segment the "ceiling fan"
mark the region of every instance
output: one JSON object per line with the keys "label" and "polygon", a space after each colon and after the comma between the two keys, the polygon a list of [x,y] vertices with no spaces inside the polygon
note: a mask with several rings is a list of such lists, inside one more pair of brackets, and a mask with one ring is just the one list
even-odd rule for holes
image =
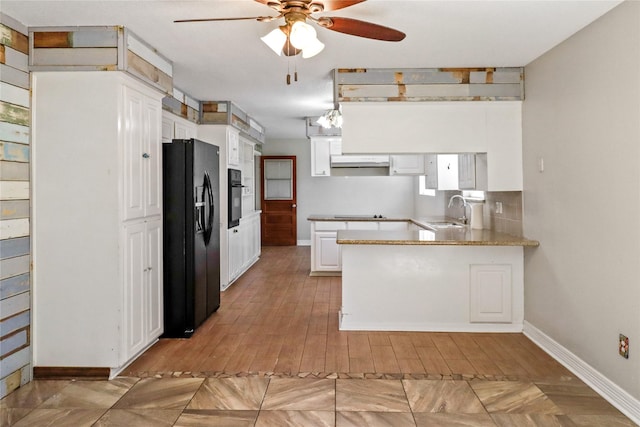
{"label": "ceiling fan", "polygon": [[308,20],[323,28],[342,33],[377,40],[397,42],[403,40],[406,35],[402,32],[391,28],[368,22],[355,19],[340,17],[314,17],[312,14],[342,9],[361,3],[367,0],[254,0],[277,11],[278,15],[274,16],[241,17],[231,18],[207,18],[175,20],[176,23],[215,21],[255,20],[262,22],[269,22],[282,18],[286,19],[284,25],[261,38],[277,55],[294,56],[300,53],[306,58],[317,55],[325,46],[317,39],[315,29],[305,22]]}

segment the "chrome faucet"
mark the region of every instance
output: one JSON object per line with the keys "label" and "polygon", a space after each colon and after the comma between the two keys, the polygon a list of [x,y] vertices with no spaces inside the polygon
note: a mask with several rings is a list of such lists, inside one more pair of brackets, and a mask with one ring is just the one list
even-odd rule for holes
{"label": "chrome faucet", "polygon": [[462,203],[462,217],[458,219],[464,224],[467,224],[466,209],[466,208],[468,204],[466,200],[463,196],[459,195],[453,195],[450,199],[448,205],[449,208],[451,208],[453,201],[457,198],[461,199]]}

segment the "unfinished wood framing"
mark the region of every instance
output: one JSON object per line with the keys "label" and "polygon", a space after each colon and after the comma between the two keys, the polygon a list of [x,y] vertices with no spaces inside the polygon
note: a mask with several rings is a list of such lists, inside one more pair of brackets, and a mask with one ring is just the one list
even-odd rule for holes
{"label": "unfinished wood framing", "polygon": [[374,102],[405,101],[409,102],[432,101],[479,101],[524,100],[524,69],[519,67],[508,68],[439,68],[415,69],[334,69],[334,95],[337,102]]}
{"label": "unfinished wood framing", "polygon": [[172,95],[164,97],[162,101],[163,109],[169,111],[194,123],[198,123],[200,118],[200,102],[192,98],[188,95],[176,88],[173,88]]}
{"label": "unfinished wood framing", "polygon": [[251,117],[232,102],[228,101],[202,101],[200,104],[200,124],[226,124],[234,126],[241,131],[244,135],[249,137],[260,143],[264,143],[266,139],[264,126],[262,126]]}
{"label": "unfinished wood framing", "polygon": [[31,55],[28,60],[32,71],[124,71],[168,94],[173,91],[172,70],[172,63],[128,30],[119,26],[93,26],[91,27],[39,27],[30,29]]}

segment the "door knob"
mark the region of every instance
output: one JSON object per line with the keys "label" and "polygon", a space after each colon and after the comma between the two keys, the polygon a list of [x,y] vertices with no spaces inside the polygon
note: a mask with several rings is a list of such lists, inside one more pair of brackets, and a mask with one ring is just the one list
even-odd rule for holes
{"label": "door knob", "polygon": [[294,204],[293,203],[292,208],[296,208],[297,206],[298,205]]}

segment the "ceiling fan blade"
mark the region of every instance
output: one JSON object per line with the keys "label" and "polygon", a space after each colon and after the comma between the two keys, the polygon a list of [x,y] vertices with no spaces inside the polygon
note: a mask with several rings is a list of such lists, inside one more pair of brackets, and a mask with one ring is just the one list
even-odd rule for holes
{"label": "ceiling fan blade", "polygon": [[312,1],[312,3],[318,3],[323,4],[325,13],[327,11],[332,11],[341,9],[352,6],[356,4],[363,2],[367,0],[323,0],[325,1],[319,0],[321,1]]}
{"label": "ceiling fan blade", "polygon": [[172,22],[177,23],[201,22],[224,21],[228,21],[251,20],[256,20],[262,22],[267,22],[280,17],[262,16],[257,17],[243,17],[221,18],[209,18],[191,19],[175,20]]}
{"label": "ceiling fan blade", "polygon": [[392,41],[396,42],[404,39],[406,35],[402,32],[391,28],[368,22],[349,18],[337,17],[320,17],[316,22],[327,29],[351,35],[372,39],[386,41]]}

